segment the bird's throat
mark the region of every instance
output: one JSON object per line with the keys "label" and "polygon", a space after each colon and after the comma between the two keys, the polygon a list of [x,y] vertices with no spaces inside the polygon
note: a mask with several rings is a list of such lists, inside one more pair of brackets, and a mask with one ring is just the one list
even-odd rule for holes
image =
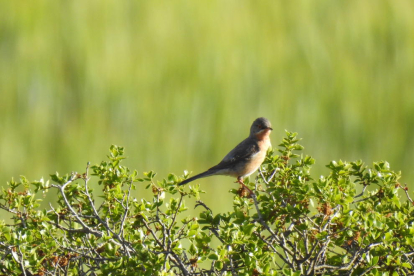
{"label": "bird's throat", "polygon": [[269,134],[270,136],[271,131],[270,129],[266,129],[262,131],[256,134],[255,133],[256,138],[260,141],[269,139]]}

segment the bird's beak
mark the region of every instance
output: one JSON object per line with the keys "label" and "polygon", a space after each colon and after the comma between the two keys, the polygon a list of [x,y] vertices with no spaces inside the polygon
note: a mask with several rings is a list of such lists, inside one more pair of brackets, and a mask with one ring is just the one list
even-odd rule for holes
{"label": "bird's beak", "polygon": [[272,130],[274,130],[270,127],[269,127],[266,129]]}

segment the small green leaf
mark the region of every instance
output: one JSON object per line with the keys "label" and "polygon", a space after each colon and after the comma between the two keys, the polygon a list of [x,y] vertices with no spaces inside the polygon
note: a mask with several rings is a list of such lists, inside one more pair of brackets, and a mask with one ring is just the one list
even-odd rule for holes
{"label": "small green leaf", "polygon": [[215,253],[210,254],[208,257],[210,260],[218,260],[219,258],[219,256]]}
{"label": "small green leaf", "polygon": [[379,256],[374,256],[371,261],[371,266],[375,266],[377,264],[379,260]]}
{"label": "small green leaf", "polygon": [[254,229],[255,229],[255,225],[253,224],[249,224],[242,227],[242,229],[243,233],[247,235],[251,235]]}

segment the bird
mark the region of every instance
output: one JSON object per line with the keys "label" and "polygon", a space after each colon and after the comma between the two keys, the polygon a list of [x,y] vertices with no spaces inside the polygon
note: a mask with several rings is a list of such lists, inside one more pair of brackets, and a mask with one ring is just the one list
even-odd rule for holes
{"label": "bird", "polygon": [[270,134],[273,129],[269,120],[263,117],[255,119],[250,128],[250,133],[248,137],[240,143],[223,158],[221,162],[206,171],[184,180],[178,185],[181,186],[198,179],[215,175],[222,175],[236,177],[238,180],[234,183],[238,183],[248,190],[252,195],[252,191],[243,183],[243,179],[254,173],[258,169],[265,159],[267,151],[271,146],[270,138]]}

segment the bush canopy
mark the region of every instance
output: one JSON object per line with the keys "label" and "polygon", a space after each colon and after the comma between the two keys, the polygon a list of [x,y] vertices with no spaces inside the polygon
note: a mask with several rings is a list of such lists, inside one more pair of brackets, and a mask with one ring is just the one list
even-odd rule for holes
{"label": "bush canopy", "polygon": [[[3,218],[12,215],[10,220],[0,222],[0,275],[253,275],[412,275],[414,249],[413,202],[405,185],[399,183],[400,174],[391,170],[387,162],[375,162],[372,167],[365,166],[362,161],[351,162],[333,161],[328,164],[329,174],[313,180],[310,173],[314,158],[298,153],[303,150],[296,133],[287,132],[277,152],[271,149],[253,181],[246,179],[245,183],[254,193],[250,193],[242,188],[231,190],[229,195],[233,200],[233,212],[214,213],[203,201],[199,185],[177,186],[189,173],[179,176],[170,173],[166,179],[156,180],[154,171],[146,172],[141,176],[120,163],[124,158],[124,148],[111,145],[109,159],[93,166],[87,165],[85,173],[73,173],[61,176],[57,172],[50,179],[30,182],[24,176],[18,181],[10,181],[0,194],[0,210]],[[134,198],[132,193],[140,185],[152,191],[150,198]],[[195,206],[199,216],[189,216],[185,199],[196,198]],[[46,208],[41,206],[42,196],[52,193],[55,200]],[[103,191],[93,191],[92,186]]]}

